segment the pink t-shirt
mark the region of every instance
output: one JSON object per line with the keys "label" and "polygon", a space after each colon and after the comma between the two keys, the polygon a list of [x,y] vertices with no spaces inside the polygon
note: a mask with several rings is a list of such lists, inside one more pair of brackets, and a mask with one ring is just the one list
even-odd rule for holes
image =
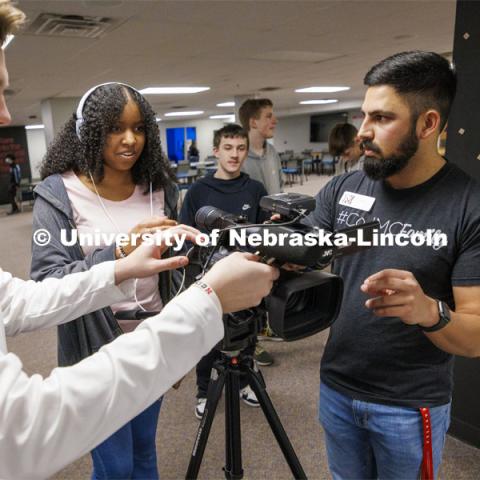
{"label": "pink t-shirt", "polygon": [[[61,175],[72,206],[74,220],[77,227],[78,235],[87,234],[92,235],[97,232],[108,234],[128,233],[132,228],[142,221],[152,216],[150,206],[150,194],[143,195],[144,187],[137,185],[133,193],[128,199],[120,201],[112,201],[102,197],[102,201],[109,215],[107,215],[96,194],[86,187],[73,172],[68,172]],[[146,311],[158,311],[163,307],[158,288],[158,274],[150,277],[136,280],[136,292],[137,300]],[[153,192],[153,216],[165,216],[164,209],[164,190]],[[134,301],[126,301],[111,305],[113,312],[129,310],[140,310],[138,304]],[[82,246],[85,255],[105,245],[103,238],[101,243],[94,246]]]}

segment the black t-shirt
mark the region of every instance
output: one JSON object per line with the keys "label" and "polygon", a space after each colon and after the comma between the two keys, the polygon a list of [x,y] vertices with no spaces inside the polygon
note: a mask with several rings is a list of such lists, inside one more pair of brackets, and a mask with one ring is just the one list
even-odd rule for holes
{"label": "black t-shirt", "polygon": [[211,174],[195,182],[188,191],[183,202],[179,218],[181,223],[196,227],[195,218],[196,213],[201,207],[208,206],[213,206],[233,215],[244,215],[249,223],[262,223],[268,216],[265,212],[260,209],[259,203],[261,198],[267,194],[265,188],[261,182],[251,179],[247,174],[242,172],[239,177],[229,180],[225,180],[216,178]]}
{"label": "black t-shirt", "polygon": [[[328,386],[360,400],[413,407],[442,405],[450,401],[453,385],[453,356],[437,348],[418,327],[406,325],[397,317],[376,317],[363,305],[369,297],[361,292],[360,287],[366,277],[386,268],[402,269],[412,272],[427,296],[445,301],[454,309],[452,286],[480,285],[480,186],[455,165],[448,163],[425,183],[408,189],[395,190],[382,181],[372,181],[362,172],[352,172],[335,178],[318,194],[316,210],[312,215],[316,225],[329,230],[336,230],[375,220],[380,221],[380,233],[402,233],[425,232],[431,230],[447,234],[448,244],[442,247],[436,246],[375,247],[334,261],[333,271],[344,279],[344,297],[339,317],[331,328],[329,339],[321,362],[321,378]],[[344,192],[353,192],[375,199],[370,211],[360,203],[360,208],[348,207],[348,194],[342,199]]]}

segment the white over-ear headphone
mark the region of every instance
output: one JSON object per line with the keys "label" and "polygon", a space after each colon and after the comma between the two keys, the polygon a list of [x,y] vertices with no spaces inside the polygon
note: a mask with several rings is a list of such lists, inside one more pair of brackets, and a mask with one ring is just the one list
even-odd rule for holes
{"label": "white over-ear headphone", "polygon": [[83,113],[83,109],[86,101],[93,92],[98,88],[103,86],[110,85],[114,84],[124,86],[129,88],[141,95],[139,91],[130,85],[124,83],[118,82],[107,82],[95,86],[89,89],[82,97],[78,105],[76,112],[76,133],[78,138],[80,139],[80,128],[84,122]]}

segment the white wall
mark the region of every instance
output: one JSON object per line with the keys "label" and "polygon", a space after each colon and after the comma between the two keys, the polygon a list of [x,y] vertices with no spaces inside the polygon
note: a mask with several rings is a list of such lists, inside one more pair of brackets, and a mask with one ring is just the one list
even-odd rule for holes
{"label": "white wall", "polygon": [[320,151],[328,149],[327,143],[310,143],[310,118],[311,114],[306,115],[297,115],[289,117],[282,117],[278,119],[278,123],[275,130],[274,145],[277,151],[282,152],[286,150],[293,150],[296,154],[306,149],[311,149],[314,151]]}
{"label": "white wall", "polygon": [[[310,142],[310,117],[316,113],[311,113],[307,114],[278,118],[278,124],[275,131],[275,135],[273,143],[277,151],[282,152],[286,150],[293,150],[296,154],[306,149],[310,149],[314,151],[328,151],[328,144],[325,142]],[[349,110],[348,121],[353,124],[358,128],[362,121],[362,116],[360,110]],[[333,112],[324,112],[328,114]]]}
{"label": "white wall", "polygon": [[163,151],[167,154],[166,128],[196,127],[197,141],[196,140],[197,147],[200,153],[200,159],[202,160],[207,156],[212,155],[213,141],[213,135],[214,131],[223,127],[225,123],[221,120],[202,119],[198,120],[184,120],[173,122],[170,121],[166,122],[162,121],[159,124],[161,135],[161,139]]}
{"label": "white wall", "polygon": [[46,146],[45,129],[36,129],[32,130],[28,129],[30,130],[26,130],[26,134],[28,150],[32,179],[36,179],[40,177],[39,170],[40,165],[43,158],[46,152]]}
{"label": "white wall", "polygon": [[45,126],[45,135],[48,144],[53,141],[54,137],[62,128],[65,123],[72,117],[72,113],[76,111],[80,99],[75,97],[62,97],[60,98],[49,98],[42,100],[41,104],[42,122]]}
{"label": "white wall", "polygon": [[361,125],[363,121],[363,113],[359,110],[352,110],[354,111],[349,111],[349,122],[353,124],[358,130]]}

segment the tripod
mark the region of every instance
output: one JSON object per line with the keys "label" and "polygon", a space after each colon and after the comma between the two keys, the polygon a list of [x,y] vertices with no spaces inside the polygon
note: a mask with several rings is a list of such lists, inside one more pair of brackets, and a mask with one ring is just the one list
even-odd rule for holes
{"label": "tripod", "polygon": [[198,474],[219,400],[225,386],[225,447],[226,463],[223,469],[227,479],[239,479],[243,478],[241,443],[239,380],[240,375],[246,375],[249,384],[256,395],[265,416],[287,462],[295,479],[306,479],[306,476],[270,399],[267,393],[262,375],[250,366],[249,357],[240,352],[222,352],[222,358],[214,363],[214,374],[211,379],[208,389],[206,406],[196,436],[186,476],[187,479],[196,479]]}

